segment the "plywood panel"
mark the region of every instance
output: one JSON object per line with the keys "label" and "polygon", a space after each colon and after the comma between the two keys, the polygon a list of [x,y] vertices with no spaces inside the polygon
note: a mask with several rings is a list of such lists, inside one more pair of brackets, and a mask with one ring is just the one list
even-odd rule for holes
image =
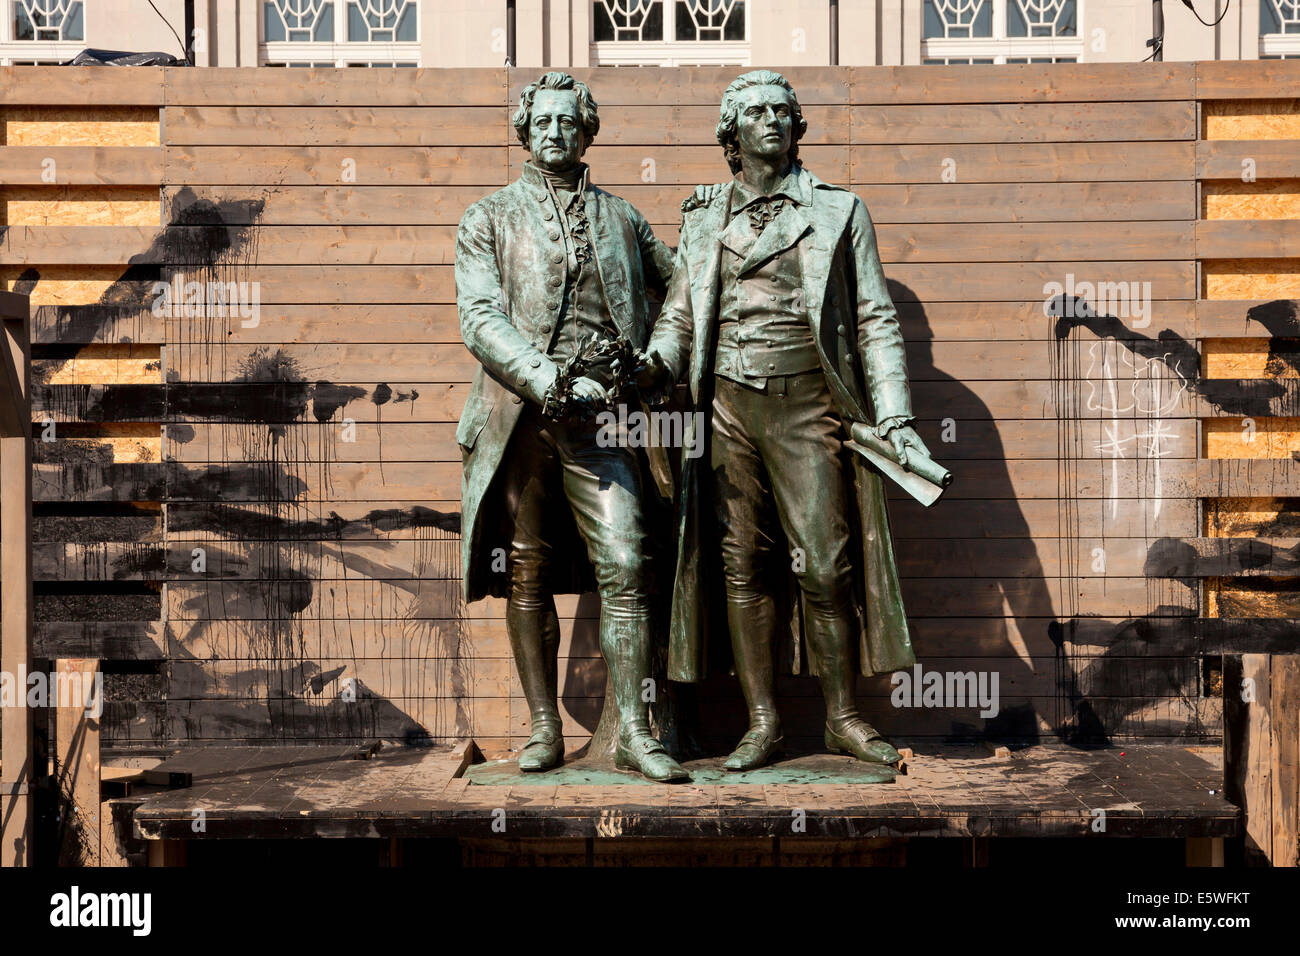
{"label": "plywood panel", "polygon": [[105,106],[82,107],[62,106],[7,106],[0,110],[0,146],[51,146],[152,147],[161,146],[159,116],[157,108],[141,106]]}
{"label": "plywood panel", "polygon": [[1291,459],[1294,452],[1300,452],[1300,418],[1261,418],[1238,421],[1231,419],[1210,419],[1202,422],[1206,458],[1256,458]]}
{"label": "plywood panel", "polygon": [[1235,299],[1258,298],[1288,299],[1300,296],[1300,258],[1253,259],[1207,260],[1202,263],[1206,299]]}
{"label": "plywood panel", "polygon": [[129,225],[157,225],[160,221],[159,191],[153,187],[119,186],[8,186],[0,189],[0,201],[3,205],[3,225],[12,226],[33,225],[83,225],[88,226]]}
{"label": "plywood panel", "polygon": [[1204,218],[1210,220],[1242,219],[1247,220],[1300,219],[1300,179],[1277,179],[1251,182],[1234,182],[1230,180],[1209,181],[1203,184]]}
{"label": "plywood panel", "polygon": [[1288,98],[1238,99],[1204,103],[1203,108],[1204,138],[1209,140],[1278,139],[1300,139],[1300,99]]}
{"label": "plywood panel", "polygon": [[1271,536],[1288,536],[1300,530],[1300,501],[1286,498],[1256,497],[1244,498],[1210,498],[1205,500],[1205,534],[1209,536],[1244,537]]}
{"label": "plywood panel", "polygon": [[122,268],[110,266],[68,266],[59,265],[46,267],[32,266],[24,268],[13,266],[0,267],[0,282],[5,290],[26,292],[33,307],[55,307],[73,305],[91,305],[103,302],[110,290],[122,292],[127,302],[148,303],[152,281],[139,279],[126,284],[121,280]]}

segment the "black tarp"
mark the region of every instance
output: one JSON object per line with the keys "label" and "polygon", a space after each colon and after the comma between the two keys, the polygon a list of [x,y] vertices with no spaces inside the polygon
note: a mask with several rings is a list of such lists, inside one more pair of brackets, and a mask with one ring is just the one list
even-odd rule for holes
{"label": "black tarp", "polygon": [[186,62],[163,52],[133,52],[95,49],[86,49],[69,61],[60,65],[81,66],[89,65],[102,66],[163,66],[182,65]]}

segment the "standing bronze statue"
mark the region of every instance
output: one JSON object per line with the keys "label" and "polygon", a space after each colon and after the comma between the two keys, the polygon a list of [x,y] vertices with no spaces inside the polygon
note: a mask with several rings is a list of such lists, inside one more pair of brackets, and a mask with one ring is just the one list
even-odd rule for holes
{"label": "standing bronze statue", "polygon": [[[721,574],[732,653],[749,713],[749,728],[723,766],[732,771],[762,766],[783,742],[774,694],[773,648],[778,622],[769,569],[777,563],[797,578],[811,669],[819,677],[826,703],[825,743],[829,750],[888,765],[901,757],[859,714],[854,698],[855,656],[864,675],[895,671],[915,664],[890,539],[882,475],[850,449],[851,429],[871,436],[906,468],[909,456],[928,461],[928,452],[914,429],[902,334],[878,257],[873,224],[864,203],[850,191],[822,182],[798,164],[798,143],[807,127],[793,89],[779,73],[757,70],[737,78],[724,92],[716,134],[735,177],[706,204],[686,213],[668,297],[638,373],[645,388],[661,387],[687,374],[692,405],[708,414],[707,452],[683,463],[679,543],[669,651],[669,678],[690,682],[704,678],[711,586]],[[792,548],[789,556],[772,553],[782,534]]]}
{"label": "standing bronze statue", "polygon": [[600,590],[600,649],[608,665],[619,721],[616,763],[655,780],[680,780],[688,777],[652,734],[642,688],[651,671],[650,539],[643,504],[648,482],[640,457],[628,447],[603,447],[589,412],[608,406],[648,338],[647,287],[663,290],[672,270],[672,256],[632,205],[593,186],[581,157],[599,129],[597,106],[585,84],[553,71],[524,89],[513,125],[531,157],[518,180],[469,207],[458,227],[455,267],[458,309],[464,343],[480,362],[456,434],[463,453],[462,525],[464,593],[470,603],[490,594],[507,598],[507,630],[531,717],[531,736],[517,759],[521,771],[542,771],[561,762],[564,746],[557,700],[557,657],[560,633],[553,594]]}

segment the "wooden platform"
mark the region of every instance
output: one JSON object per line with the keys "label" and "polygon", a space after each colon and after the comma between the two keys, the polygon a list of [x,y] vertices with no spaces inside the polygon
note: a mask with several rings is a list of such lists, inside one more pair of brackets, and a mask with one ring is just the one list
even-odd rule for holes
{"label": "wooden platform", "polygon": [[157,769],[193,774],[193,787],[145,797],[134,809],[135,834],[147,840],[290,838],[442,838],[806,837],[1235,837],[1241,830],[1240,811],[1224,799],[1221,751],[1217,748],[1149,745],[1091,751],[1039,746],[999,757],[980,747],[928,747],[912,756],[905,773],[892,783],[864,785],[735,784],[731,785],[472,785],[462,774],[480,756],[472,743],[448,749],[325,747],[235,747],[187,749]]}

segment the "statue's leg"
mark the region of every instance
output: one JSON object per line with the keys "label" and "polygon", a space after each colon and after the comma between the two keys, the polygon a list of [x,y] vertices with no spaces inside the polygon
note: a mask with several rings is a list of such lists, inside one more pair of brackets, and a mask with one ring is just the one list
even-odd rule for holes
{"label": "statue's leg", "polygon": [[859,716],[854,694],[856,672],[852,655],[858,631],[852,599],[849,515],[854,502],[843,457],[841,423],[821,371],[773,379],[768,387],[784,390],[775,396],[779,410],[764,433],[761,448],[770,473],[779,516],[786,535],[803,559],[794,565],[805,603],[805,623],[810,654],[815,656],[827,712],[825,738],[828,749],[874,762],[891,763],[901,759],[896,750]]}
{"label": "statue's leg", "polygon": [[510,583],[506,613],[506,626],[521,685],[530,710],[530,736],[517,761],[522,772],[542,771],[556,765],[563,758],[564,746],[558,703],[558,669],[559,625],[553,598],[545,579],[551,557],[546,518],[549,509],[556,507],[561,492],[557,478],[558,465],[553,442],[539,422],[527,417],[519,423],[504,465],[503,499],[513,527],[507,562]]}
{"label": "statue's leg", "polygon": [[593,429],[567,425],[559,442],[565,491],[594,569],[601,598],[600,636],[602,652],[608,665],[620,726],[615,762],[621,767],[638,770],[651,779],[671,782],[690,778],[650,732],[649,703],[659,692],[650,682],[653,618],[650,600],[651,546],[642,508],[642,490],[639,465],[630,448],[598,446]]}
{"label": "statue's leg", "polygon": [[728,380],[718,378],[715,388],[711,442],[711,496],[719,523],[722,563],[726,594],[728,627],[735,666],[748,712],[749,728],[723,766],[730,771],[745,771],[764,765],[783,743],[774,692],[773,643],[776,630],[775,602],[765,582],[765,570],[771,550],[771,492],[767,473],[747,428],[756,424],[750,407],[762,397]]}

